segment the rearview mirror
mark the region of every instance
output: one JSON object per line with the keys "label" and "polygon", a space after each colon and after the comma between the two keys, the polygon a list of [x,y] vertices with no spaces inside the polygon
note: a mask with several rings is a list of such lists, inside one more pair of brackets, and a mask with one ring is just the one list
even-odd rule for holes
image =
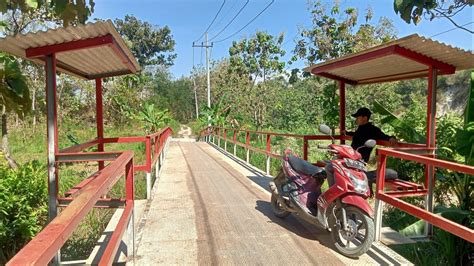
{"label": "rearview mirror", "polygon": [[376,141],[372,139],[367,140],[364,144],[364,146],[368,148],[372,148],[375,147],[376,143]]}
{"label": "rearview mirror", "polygon": [[319,127],[319,131],[324,134],[327,135],[331,135],[331,129],[329,128],[330,127],[324,124],[321,124]]}

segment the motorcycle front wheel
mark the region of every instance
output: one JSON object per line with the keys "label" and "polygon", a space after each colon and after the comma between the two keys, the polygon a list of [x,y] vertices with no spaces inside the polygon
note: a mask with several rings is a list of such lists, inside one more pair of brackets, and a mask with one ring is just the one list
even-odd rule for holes
{"label": "motorcycle front wheel", "polygon": [[334,220],[331,232],[336,248],[340,253],[348,257],[357,258],[368,251],[370,248],[374,239],[375,233],[374,220],[365,213],[365,212],[358,208],[353,206],[345,206],[344,208],[346,212],[347,223],[348,227],[346,229],[342,228],[342,212],[339,207],[335,212],[335,218],[334,214],[330,214]]}
{"label": "motorcycle front wheel", "polygon": [[283,218],[287,217],[290,213],[290,212],[285,210],[283,206],[280,205],[283,204],[278,201],[278,196],[273,194],[272,193],[271,200],[271,207],[273,212],[276,217]]}

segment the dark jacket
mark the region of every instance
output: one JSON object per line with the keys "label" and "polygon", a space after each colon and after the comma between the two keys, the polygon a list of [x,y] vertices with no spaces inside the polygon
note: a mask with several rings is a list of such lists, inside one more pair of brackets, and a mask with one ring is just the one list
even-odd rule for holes
{"label": "dark jacket", "polygon": [[[364,145],[365,142],[369,139],[379,140],[383,140],[388,141],[391,137],[382,132],[381,129],[369,122],[367,124],[359,126],[355,132],[346,132],[346,135],[352,136],[352,145],[351,143],[352,148],[356,149]],[[359,149],[359,153],[361,153],[363,159],[366,163],[369,159],[372,148],[363,147]]]}

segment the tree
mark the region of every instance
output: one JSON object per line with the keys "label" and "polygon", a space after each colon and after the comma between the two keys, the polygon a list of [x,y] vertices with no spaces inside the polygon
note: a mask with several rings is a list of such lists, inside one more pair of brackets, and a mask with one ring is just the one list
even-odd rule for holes
{"label": "tree", "polygon": [[[310,4],[309,10],[312,16],[312,27],[308,28],[302,28],[300,32],[301,37],[296,44],[292,61],[299,59],[303,59],[310,64],[325,60],[336,58],[365,49],[394,39],[396,36],[392,23],[387,19],[382,17],[377,25],[369,24],[373,17],[372,11],[369,7],[364,15],[365,23],[362,23],[357,29],[358,21],[358,10],[350,7],[342,11],[336,2],[329,10],[324,4],[319,1],[315,1]],[[323,107],[322,112],[325,122],[334,128],[337,124],[338,110],[338,103],[337,86],[326,84],[323,88],[319,101]]]}
{"label": "tree", "polygon": [[[94,0],[89,0],[88,3],[84,0],[71,1],[65,0],[4,0],[0,2],[0,13],[4,14],[10,11],[17,27],[22,31],[33,21],[37,20],[42,21],[62,21],[64,27],[72,24],[81,23],[81,24],[85,23],[94,10]],[[25,15],[22,19],[17,20],[15,15],[20,13]],[[23,19],[29,17],[29,21]]]}
{"label": "tree", "polygon": [[256,32],[255,36],[248,39],[245,38],[238,42],[234,41],[229,50],[231,70],[239,73],[246,74],[255,82],[260,77],[265,81],[271,74],[279,73],[285,68],[285,63],[280,61],[281,57],[285,55],[285,51],[280,48],[284,39],[283,33],[276,37],[264,32]]}
{"label": "tree", "polygon": [[321,60],[326,60],[340,57],[347,54],[359,51],[378,44],[392,40],[396,37],[395,31],[392,23],[387,18],[382,17],[376,26],[369,24],[373,17],[372,10],[368,8],[365,15],[365,23],[356,28],[358,20],[358,10],[354,8],[346,8],[342,13],[337,2],[331,7],[330,11],[319,1],[314,1],[309,9],[312,16],[312,27],[308,28],[302,28],[300,32],[301,37],[297,42],[294,51],[293,62],[299,58],[306,60],[309,64],[313,64]]}
{"label": "tree", "polygon": [[[229,50],[230,60],[229,71],[237,74],[242,77],[246,78],[251,81],[247,94],[248,98],[245,102],[249,103],[253,110],[253,119],[257,129],[264,125],[268,102],[264,99],[269,96],[265,85],[265,81],[274,74],[281,73],[285,67],[285,63],[281,61],[281,57],[285,55],[285,51],[280,48],[284,39],[283,33],[276,37],[264,32],[256,32],[255,36],[248,39],[245,38],[238,42],[234,41]],[[260,78],[262,82],[258,85],[256,91],[254,88]]]}
{"label": "tree", "polygon": [[[10,0],[6,1],[0,1],[0,13],[5,15],[0,22],[0,27],[4,30],[7,35],[16,35],[23,32],[31,25],[37,23],[44,24],[48,22],[55,22],[62,21],[64,26],[77,23],[84,23],[93,11],[94,2],[90,0],[88,5],[84,0],[73,1],[57,0],[19,0],[15,1]],[[14,57],[1,53],[0,58],[1,67],[0,72],[0,103],[2,106],[2,150],[11,167],[16,168],[16,164],[9,154],[7,118],[7,113],[13,111],[22,116],[27,112],[31,110],[31,103],[28,86],[17,61]]]}
{"label": "tree", "polygon": [[168,26],[161,27],[155,27],[147,22],[143,22],[139,20],[134,16],[126,15],[124,20],[118,19],[114,21],[119,33],[131,42],[131,50],[141,66],[158,65],[169,66],[173,65],[173,62],[177,55],[173,53],[175,44],[171,31]]}
{"label": "tree", "polygon": [[455,15],[467,7],[471,7],[474,5],[474,1],[470,0],[406,0],[394,0],[394,11],[408,24],[412,22],[416,25],[421,22],[423,16],[431,21],[438,18],[446,18],[454,25],[459,28],[474,34],[474,31],[459,25],[454,19]]}

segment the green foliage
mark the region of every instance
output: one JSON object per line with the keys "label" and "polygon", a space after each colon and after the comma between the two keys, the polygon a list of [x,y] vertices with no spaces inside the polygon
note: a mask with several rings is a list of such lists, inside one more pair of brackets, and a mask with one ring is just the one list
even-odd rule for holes
{"label": "green foliage", "polygon": [[45,166],[35,161],[22,165],[16,170],[10,169],[3,162],[0,166],[0,264],[3,264],[34,236],[43,226],[47,217],[47,187]]}
{"label": "green foliage", "polygon": [[426,143],[426,138],[418,132],[413,126],[414,125],[401,119],[396,116],[377,101],[375,100],[373,104],[373,111],[377,113],[383,117],[379,120],[381,124],[387,124],[391,125],[402,139],[408,142],[413,143]]}
{"label": "green foliage", "polygon": [[0,66],[4,65],[0,70],[0,104],[6,107],[7,112],[13,111],[19,115],[22,116],[31,110],[31,100],[28,87],[19,65],[18,61],[13,57],[0,52]]}
{"label": "green foliage", "polygon": [[161,27],[155,27],[147,22],[143,22],[131,15],[126,15],[124,20],[116,19],[114,22],[120,34],[131,42],[131,49],[133,54],[137,59],[141,66],[158,65],[169,66],[173,65],[173,62],[177,55],[173,53],[170,53],[174,51],[175,42],[168,26]]}
{"label": "green foliage", "polygon": [[146,103],[143,107],[138,113],[136,117],[139,120],[144,121],[146,130],[150,133],[154,133],[165,126],[170,122],[171,118],[167,109],[163,110],[158,110],[154,104],[150,104]]}
{"label": "green foliage", "polygon": [[416,25],[422,21],[422,17],[428,17],[430,21],[436,18],[447,18],[452,24],[469,32],[474,34],[474,31],[459,26],[454,20],[455,15],[466,7],[471,7],[474,5],[474,1],[470,0],[394,0],[394,11],[408,24],[412,22]]}
{"label": "green foliage", "polygon": [[394,28],[391,22],[383,17],[380,21],[378,25],[374,26],[369,23],[372,18],[372,11],[368,8],[365,18],[365,23],[361,24],[358,29],[356,27],[358,23],[358,11],[354,8],[347,8],[342,11],[336,1],[332,7],[328,8],[320,1],[312,1],[309,8],[312,18],[312,27],[308,28],[302,28],[301,33],[302,38],[297,41],[292,61],[296,61],[297,58],[304,59],[311,64],[321,60],[325,60],[339,57],[354,52],[356,52],[381,43],[386,42],[395,38]]}
{"label": "green foliage", "polygon": [[63,21],[63,25],[66,26],[74,22],[85,23],[94,11],[94,1],[92,0],[87,1],[83,0],[72,1],[66,0],[4,0],[0,2],[0,13],[6,13],[9,11],[20,11],[23,13],[33,15],[33,16],[38,15],[37,10],[42,9],[46,11],[42,16],[46,19],[50,19],[57,18]]}
{"label": "green foliage", "polygon": [[202,128],[206,127],[210,122],[211,126],[226,127],[228,124],[228,117],[231,110],[230,106],[223,106],[223,102],[225,101],[226,95],[224,94],[221,98],[216,104],[212,104],[210,108],[206,106],[202,109],[204,109],[200,114],[200,118],[199,120]]}
{"label": "green foliage", "polygon": [[239,73],[240,75],[245,74],[250,77],[255,81],[260,77],[265,81],[272,73],[279,73],[283,70],[285,63],[280,61],[281,57],[285,55],[285,51],[280,48],[284,39],[284,35],[280,34],[277,38],[267,33],[258,31],[254,36],[248,39],[243,39],[238,42],[234,41],[229,49],[230,61],[230,71]]}

